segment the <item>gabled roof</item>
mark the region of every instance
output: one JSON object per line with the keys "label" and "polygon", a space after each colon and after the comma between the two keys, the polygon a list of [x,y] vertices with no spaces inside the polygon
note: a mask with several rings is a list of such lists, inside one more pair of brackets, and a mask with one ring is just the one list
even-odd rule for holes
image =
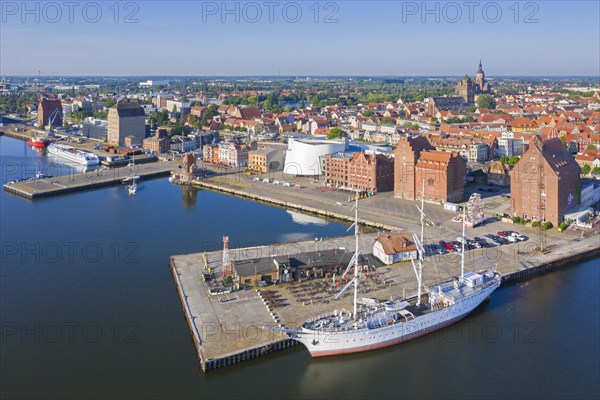
{"label": "gabled roof", "polygon": [[416,250],[416,246],[413,240],[412,234],[407,232],[395,233],[397,234],[384,235],[377,237],[375,241],[381,243],[383,250],[386,255],[390,255],[405,251],[412,251]]}

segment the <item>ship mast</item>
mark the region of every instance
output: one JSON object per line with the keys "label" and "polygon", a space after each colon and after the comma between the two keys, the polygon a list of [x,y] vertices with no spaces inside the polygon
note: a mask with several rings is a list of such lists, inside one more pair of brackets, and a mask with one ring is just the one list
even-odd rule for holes
{"label": "ship mast", "polygon": [[416,206],[420,213],[421,229],[420,239],[415,235],[413,235],[417,249],[419,259],[418,260],[418,264],[415,264],[411,257],[411,261],[413,265],[413,269],[415,273],[417,280],[418,285],[417,296],[417,301],[416,305],[421,306],[422,283],[422,273],[423,265],[424,249],[422,244],[424,237],[424,224],[425,216],[424,209],[425,187],[425,180],[424,178],[422,183],[421,200],[421,207]]}
{"label": "ship mast", "polygon": [[336,295],[335,300],[337,300],[350,286],[354,285],[353,319],[357,320],[357,300],[359,277],[358,265],[359,255],[359,244],[358,217],[358,209],[359,191],[356,191],[356,198],[355,205],[353,208],[355,211],[355,222],[347,229],[350,230],[354,225],[355,243],[355,251],[352,258],[349,263],[345,271],[341,276],[343,279],[354,265],[354,276],[352,280],[345,285],[340,292]]}
{"label": "ship mast", "polygon": [[355,232],[355,248],[354,271],[354,307],[353,314],[356,321],[357,318],[357,304],[358,282],[358,255],[359,249],[358,224],[359,192],[357,189],[356,194],[356,202],[354,207],[355,209],[355,220],[354,224]]}
{"label": "ship mast", "polygon": [[461,282],[464,277],[465,255],[465,247],[466,237],[465,233],[466,217],[466,204],[464,208],[463,206],[462,227],[462,238],[461,265],[461,274],[460,276]]}

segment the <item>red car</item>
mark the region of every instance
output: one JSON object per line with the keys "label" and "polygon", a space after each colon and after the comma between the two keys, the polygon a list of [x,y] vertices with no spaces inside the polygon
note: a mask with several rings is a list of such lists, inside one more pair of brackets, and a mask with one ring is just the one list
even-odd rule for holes
{"label": "red car", "polygon": [[455,250],[455,248],[449,243],[445,243],[444,247],[450,252],[456,251]]}
{"label": "red car", "polygon": [[497,235],[501,237],[505,237],[507,236],[504,232],[500,231],[496,233],[498,234]]}

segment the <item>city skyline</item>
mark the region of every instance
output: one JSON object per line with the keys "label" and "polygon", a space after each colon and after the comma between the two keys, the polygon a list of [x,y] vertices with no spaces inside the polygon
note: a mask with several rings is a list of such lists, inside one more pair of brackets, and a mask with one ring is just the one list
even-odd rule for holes
{"label": "city skyline", "polygon": [[489,76],[599,76],[600,54],[597,43],[600,26],[596,17],[600,9],[597,2],[578,1],[566,8],[557,2],[520,2],[517,10],[512,3],[481,2],[469,10],[462,3],[432,2],[371,2],[199,2],[168,2],[77,3],[72,10],[56,2],[3,2],[0,32],[0,76],[37,76],[39,70],[43,76],[382,76],[456,76],[473,75],[480,58]]}

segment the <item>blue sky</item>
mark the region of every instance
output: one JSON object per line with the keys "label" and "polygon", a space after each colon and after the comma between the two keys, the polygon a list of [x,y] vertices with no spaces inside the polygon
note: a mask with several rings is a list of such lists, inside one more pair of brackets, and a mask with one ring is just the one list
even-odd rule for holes
{"label": "blue sky", "polygon": [[[347,1],[318,2],[319,14],[315,13],[314,1],[258,1],[254,2],[190,1],[140,1],[119,3],[119,13],[115,14],[114,1],[77,1],[72,11],[62,2],[28,2],[25,10],[21,1],[2,1],[0,20],[0,75],[49,75],[389,75],[393,76],[420,75],[428,76],[473,74],[481,57],[487,75],[600,75],[600,7],[598,1],[551,1],[519,2],[518,14],[513,1],[476,1],[472,9],[463,2]],[[226,14],[224,6],[233,11]],[[132,13],[128,24],[124,20]]]}

